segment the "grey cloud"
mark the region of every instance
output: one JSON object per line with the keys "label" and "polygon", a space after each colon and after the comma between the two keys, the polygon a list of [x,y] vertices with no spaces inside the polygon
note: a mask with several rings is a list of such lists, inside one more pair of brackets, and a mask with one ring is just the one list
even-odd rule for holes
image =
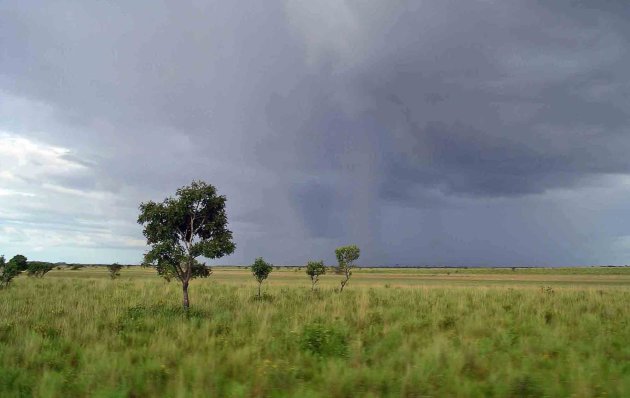
{"label": "grey cloud", "polygon": [[[508,1],[350,2],[191,2],[103,2],[88,4],[72,2],[2,2],[0,13],[0,128],[74,150],[68,159],[89,169],[89,173],[53,177],[50,183],[84,192],[108,192],[112,217],[133,220],[138,202],[150,199],[159,200],[196,177],[206,179],[229,197],[228,209],[239,248],[227,262],[246,262],[261,254],[279,262],[301,262],[312,256],[331,261],[333,245],[353,242],[362,245],[366,263],[411,261],[419,250],[427,261],[504,262],[511,258],[534,261],[528,254],[541,247],[541,259],[577,261],[570,248],[583,242],[561,218],[553,236],[567,238],[568,247],[541,241],[532,231],[522,231],[520,247],[507,251],[507,239],[489,229],[473,233],[469,224],[479,223],[478,207],[496,200],[511,200],[510,211],[548,216],[556,211],[545,199],[559,190],[579,192],[594,186],[604,177],[628,175],[628,46],[630,31],[623,16],[630,11],[624,2],[563,1],[551,2]],[[505,214],[491,207],[481,212],[502,231],[527,221],[525,216],[504,222]],[[139,231],[126,226],[123,233],[140,237]],[[123,231],[123,227],[109,226],[110,232]],[[387,217],[401,217],[394,226]]]}
{"label": "grey cloud", "polygon": [[336,237],[343,236],[343,226],[339,221],[341,211],[338,207],[339,200],[338,199],[336,189],[332,186],[315,181],[311,181],[296,185],[293,190],[294,199],[292,201],[296,206],[299,215],[303,220],[309,235],[313,237]]}
{"label": "grey cloud", "polygon": [[[603,74],[616,75],[630,64],[627,48],[628,29],[612,30],[602,19],[592,18],[587,22],[552,13],[544,7],[526,10],[521,7],[510,9],[504,5],[495,8],[506,12],[496,25],[496,14],[478,15],[476,19],[456,12],[447,26],[455,28],[431,46],[415,45],[393,53],[386,48],[373,49],[371,62],[359,68],[363,94],[370,96],[374,106],[365,111],[389,129],[392,137],[385,160],[384,193],[400,197],[410,183],[441,187],[446,193],[486,196],[519,195],[544,192],[548,189],[574,186],[594,174],[627,173],[627,109],[612,107],[607,101],[599,102],[578,97],[571,92],[573,87],[594,84]],[[422,31],[422,26],[401,23],[396,19],[387,31],[389,41],[399,42]],[[427,96],[438,92],[441,101],[427,101]],[[616,85],[624,85],[623,78],[616,76]],[[464,8],[478,6],[469,2]],[[473,21],[482,26],[469,26]]]}

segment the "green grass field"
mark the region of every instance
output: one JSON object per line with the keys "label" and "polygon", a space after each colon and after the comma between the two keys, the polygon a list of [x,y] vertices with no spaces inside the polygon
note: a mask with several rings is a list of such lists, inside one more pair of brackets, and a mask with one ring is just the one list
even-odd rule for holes
{"label": "green grass field", "polygon": [[163,281],[150,269],[124,269],[120,280],[109,280],[106,269],[53,270],[42,279],[17,278],[11,287],[0,291],[0,396],[72,397],[77,396],[118,397],[166,396],[170,397],[289,396],[302,397],[421,396],[502,397],[625,397],[630,396],[630,268],[610,268],[523,270],[431,269],[415,270],[373,269],[356,271],[342,295],[335,292],[341,277],[327,274],[316,292],[311,292],[309,281],[303,270],[274,270],[263,288],[265,299],[255,300],[256,283],[248,270],[218,267],[209,279],[195,280],[191,286],[191,311],[187,316],[181,309],[180,283]]}

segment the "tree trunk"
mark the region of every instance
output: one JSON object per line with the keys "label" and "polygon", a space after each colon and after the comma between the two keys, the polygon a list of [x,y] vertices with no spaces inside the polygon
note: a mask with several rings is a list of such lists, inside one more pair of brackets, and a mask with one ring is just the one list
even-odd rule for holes
{"label": "tree trunk", "polygon": [[188,289],[189,283],[188,281],[184,281],[183,283],[182,281],[183,289],[183,307],[186,312],[189,310],[189,302]]}
{"label": "tree trunk", "polygon": [[343,289],[348,282],[350,278],[350,271],[351,270],[347,269],[345,271],[345,278],[346,279],[342,280],[341,285],[340,294],[343,290]]}
{"label": "tree trunk", "polygon": [[261,284],[263,283],[259,282],[258,291],[258,297],[260,300],[261,296]]}

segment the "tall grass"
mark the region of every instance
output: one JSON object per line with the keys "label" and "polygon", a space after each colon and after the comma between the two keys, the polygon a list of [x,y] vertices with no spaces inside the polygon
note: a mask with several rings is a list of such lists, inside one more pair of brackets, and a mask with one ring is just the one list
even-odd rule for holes
{"label": "tall grass", "polygon": [[362,396],[533,396],[630,396],[630,290],[624,288],[482,287],[473,288],[429,287],[404,288],[356,286],[351,283],[341,295],[328,288],[313,293],[304,287],[267,285],[263,301],[255,299],[254,279],[225,285],[211,279],[195,281],[191,288],[191,312],[187,315],[180,310],[181,286],[152,278],[125,279],[125,269],[121,280],[98,278],[47,277],[41,280],[19,278],[11,288],[0,291],[0,396],[83,396],[202,396],[313,396],[351,397]]}

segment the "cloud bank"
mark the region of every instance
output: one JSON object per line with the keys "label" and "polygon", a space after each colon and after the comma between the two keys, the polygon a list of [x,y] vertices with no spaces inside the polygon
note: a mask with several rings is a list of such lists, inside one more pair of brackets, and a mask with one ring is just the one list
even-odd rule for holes
{"label": "cloud bank", "polygon": [[558,265],[625,262],[630,251],[624,219],[630,212],[629,187],[630,29],[626,21],[630,8],[625,2],[539,1],[336,1],[243,3],[107,2],[100,3],[9,1],[0,5],[0,242],[5,253],[62,261],[138,262],[144,249],[140,228],[135,223],[139,201],[162,199],[195,178],[205,179],[228,196],[228,209],[238,251],[222,263],[250,263],[255,256],[264,256],[274,263],[293,264],[320,257],[332,262],[334,246],[352,242],[361,246],[363,265]]}

